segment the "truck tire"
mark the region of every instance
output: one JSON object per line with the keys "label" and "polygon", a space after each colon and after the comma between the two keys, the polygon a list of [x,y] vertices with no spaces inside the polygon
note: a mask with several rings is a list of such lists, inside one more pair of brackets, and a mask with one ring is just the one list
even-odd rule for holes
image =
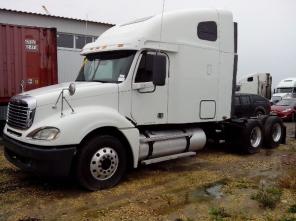
{"label": "truck tire", "polygon": [[267,118],[264,125],[264,147],[267,148],[273,148],[277,147],[281,143],[284,132],[283,131],[283,123],[281,119],[279,117],[275,116],[271,116]]}
{"label": "truck tire", "polygon": [[253,154],[259,152],[261,147],[263,143],[263,133],[262,124],[257,120],[249,120],[246,124],[244,128],[242,128],[240,135],[240,142],[239,142],[242,148],[243,152],[249,154]]}
{"label": "truck tire", "polygon": [[116,185],[122,178],[126,171],[127,164],[127,160],[126,153],[124,147],[120,141],[115,137],[108,135],[99,135],[101,136],[94,137],[84,144],[78,156],[76,170],[76,175],[79,182],[82,186],[89,190],[93,191],[112,187]]}

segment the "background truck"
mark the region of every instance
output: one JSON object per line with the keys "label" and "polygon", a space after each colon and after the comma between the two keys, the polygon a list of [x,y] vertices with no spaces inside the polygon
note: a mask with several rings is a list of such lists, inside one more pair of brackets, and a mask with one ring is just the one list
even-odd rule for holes
{"label": "background truck", "polygon": [[55,85],[34,90],[13,97],[9,102],[8,120],[4,130],[4,145],[5,155],[8,160],[22,169],[43,175],[66,176],[72,171],[81,185],[90,190],[94,190],[112,187],[119,182],[129,167],[137,168],[140,164],[146,165],[172,159],[194,155],[206,145],[207,141],[226,142],[246,153],[257,153],[263,145],[268,148],[275,147],[285,141],[285,129],[280,118],[273,116],[265,116],[258,118],[234,118],[233,113],[237,66],[237,27],[229,11],[210,9],[208,10],[189,10],[170,12],[116,26],[108,30],[93,43],[86,45],[81,53],[85,58],[75,83]]}
{"label": "background truck", "polygon": [[272,93],[272,76],[268,73],[255,73],[257,74],[252,74],[244,77],[238,81],[237,87],[237,91],[241,93],[245,93],[256,94],[264,97],[268,99],[271,99]]}
{"label": "background truck", "polygon": [[0,24],[0,104],[0,129],[2,133],[3,127],[1,127],[6,120],[7,106],[10,98],[19,93],[37,88],[46,86],[57,83],[57,73],[56,28],[50,28],[32,27],[4,24]]}
{"label": "background truck", "polygon": [[274,90],[274,94],[273,94],[271,99],[273,103],[276,103],[284,98],[295,98],[296,96],[296,78],[289,78],[281,80],[277,86]]}

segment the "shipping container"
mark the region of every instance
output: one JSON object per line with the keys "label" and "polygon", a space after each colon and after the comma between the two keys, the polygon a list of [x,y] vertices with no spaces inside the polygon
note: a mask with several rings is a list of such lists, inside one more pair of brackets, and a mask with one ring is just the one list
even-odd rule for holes
{"label": "shipping container", "polygon": [[9,98],[21,92],[58,83],[57,82],[57,35],[56,28],[33,27],[7,24],[0,24],[0,120],[6,119],[6,109]]}

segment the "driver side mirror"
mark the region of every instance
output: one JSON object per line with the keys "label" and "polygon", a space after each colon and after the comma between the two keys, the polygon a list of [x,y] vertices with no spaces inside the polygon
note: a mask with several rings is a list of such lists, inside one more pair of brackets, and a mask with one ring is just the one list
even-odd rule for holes
{"label": "driver side mirror", "polygon": [[153,81],[154,85],[158,86],[162,86],[165,85],[166,75],[166,66],[167,60],[165,56],[156,54],[157,55],[153,56]]}

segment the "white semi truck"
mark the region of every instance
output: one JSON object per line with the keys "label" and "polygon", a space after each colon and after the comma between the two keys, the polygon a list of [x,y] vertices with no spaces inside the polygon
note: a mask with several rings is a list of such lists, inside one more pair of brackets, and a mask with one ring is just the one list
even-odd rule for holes
{"label": "white semi truck", "polygon": [[241,93],[247,93],[256,94],[264,97],[268,99],[271,99],[272,91],[272,76],[268,73],[258,73],[254,74],[248,75],[239,80],[237,86],[237,91]]}
{"label": "white semi truck", "polygon": [[274,94],[273,94],[271,99],[273,103],[276,103],[284,98],[291,98],[296,96],[296,78],[288,78],[281,80],[274,91]]}
{"label": "white semi truck", "polygon": [[237,29],[230,11],[207,9],[170,12],[113,27],[100,36],[95,42],[85,46],[81,52],[85,59],[75,83],[67,84],[60,84],[26,92],[11,98],[9,105],[7,123],[4,129],[5,156],[11,162],[24,170],[43,175],[65,176],[73,171],[81,185],[90,190],[94,190],[112,187],[119,182],[129,167],[137,168],[141,164],[146,165],[172,159],[194,155],[206,145],[207,140],[214,140],[220,142],[228,142],[236,148],[248,153],[256,153],[262,145],[272,148],[285,141],[285,128],[279,118],[272,116],[250,119],[236,119],[232,117],[237,65]]}

